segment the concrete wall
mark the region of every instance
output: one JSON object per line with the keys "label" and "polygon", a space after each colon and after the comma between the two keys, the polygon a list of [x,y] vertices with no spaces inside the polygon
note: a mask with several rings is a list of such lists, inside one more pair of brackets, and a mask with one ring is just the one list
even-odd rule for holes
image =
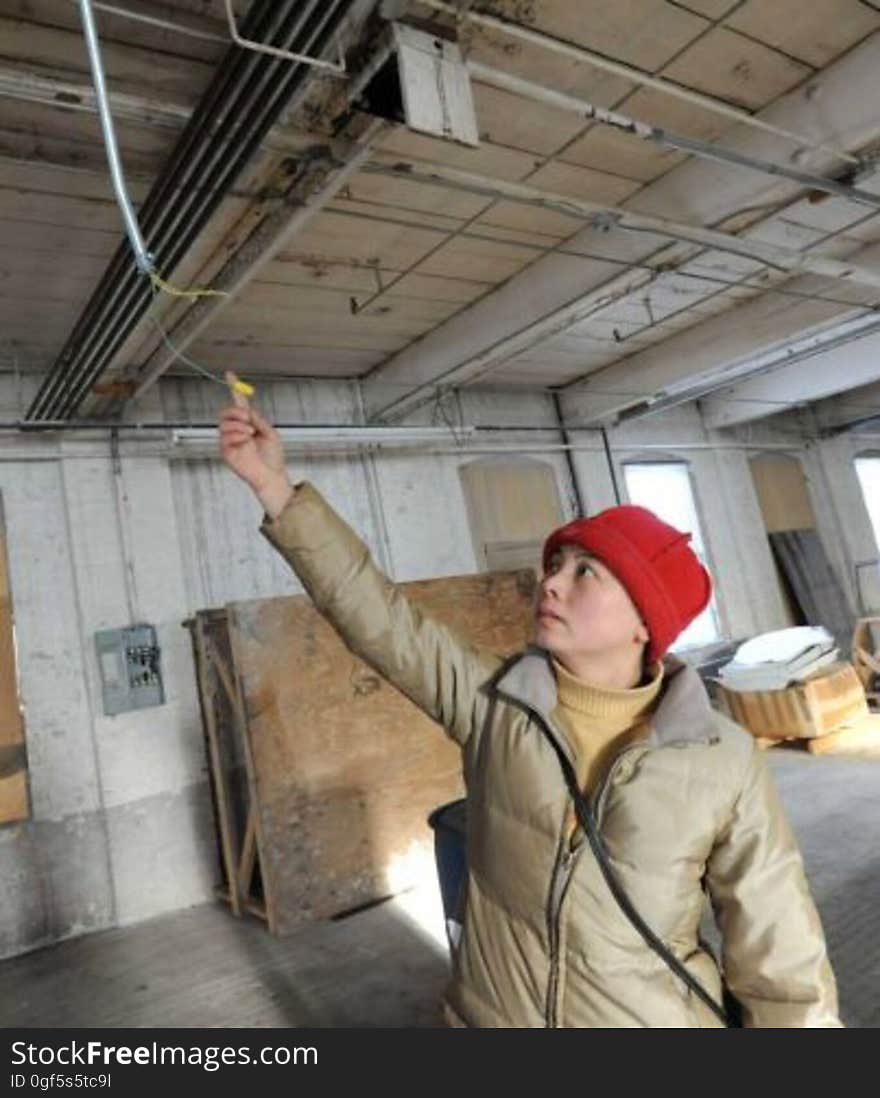
{"label": "concrete wall", "polygon": [[[0,485],[5,509],[33,807],[32,821],[0,828],[0,956],[10,955],[70,936],[136,921],[211,899],[218,872],[201,729],[185,618],[196,609],[301,589],[257,531],[261,515],[248,490],[217,462],[169,460],[162,438],[123,436],[115,462],[108,438],[0,435]],[[364,537],[380,562],[399,580],[474,571],[476,564],[458,468],[479,455],[464,450],[442,454],[399,453],[290,458],[294,477],[313,480]],[[707,544],[719,583],[719,607],[726,632],[738,637],[784,624],[783,611],[747,465],[749,450],[735,447],[730,435],[709,434],[691,407],[640,422],[609,436],[617,471],[624,460],[662,453],[690,462]],[[116,717],[103,716],[93,633],[138,620],[152,622],[159,630],[167,698],[165,706]],[[472,391],[444,410],[422,410],[420,422],[492,423],[512,429],[488,447],[513,441],[553,466],[567,513],[573,513],[572,485],[564,453],[548,448],[560,444],[551,400],[521,392]],[[847,448],[840,444],[804,448],[800,439],[765,426],[768,444],[790,443],[804,458],[823,531],[840,562],[875,554]],[[263,407],[278,422],[357,422],[359,394],[348,383],[288,383],[260,387]],[[141,420],[214,421],[223,391],[196,381],[168,381],[140,409]],[[595,510],[615,502],[600,435],[580,431],[573,460],[587,509]],[[13,419],[29,395],[0,378],[0,411]]]}

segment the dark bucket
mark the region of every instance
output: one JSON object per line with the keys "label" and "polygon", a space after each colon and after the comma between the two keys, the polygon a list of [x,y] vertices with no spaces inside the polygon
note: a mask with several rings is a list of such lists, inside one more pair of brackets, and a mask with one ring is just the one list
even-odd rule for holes
{"label": "dark bucket", "polygon": [[458,919],[460,912],[460,900],[467,872],[466,845],[467,808],[465,798],[439,807],[428,816],[428,822],[434,832],[435,858],[445,920]]}

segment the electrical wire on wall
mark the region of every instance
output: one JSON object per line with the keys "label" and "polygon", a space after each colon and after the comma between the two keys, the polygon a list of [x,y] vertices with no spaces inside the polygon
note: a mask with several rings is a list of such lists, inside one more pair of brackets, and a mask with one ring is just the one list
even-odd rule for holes
{"label": "electrical wire on wall", "polygon": [[[192,287],[184,289],[177,287],[162,277],[156,268],[154,258],[148,249],[129,195],[116,137],[113,119],[109,104],[99,38],[91,0],[79,0],[79,8],[95,91],[99,117],[114,193],[139,273],[149,280],[154,296],[153,306],[148,315],[164,343],[174,357],[208,380],[226,387],[226,381],[210,370],[200,365],[176,348],[171,337],[156,313],[155,307],[160,294],[176,298],[194,299],[229,296],[223,291],[209,288]],[[252,396],[253,387],[242,381],[236,381],[233,387],[246,396]]]}
{"label": "electrical wire on wall", "polygon": [[616,504],[619,505],[623,502],[617,477],[607,431],[603,425],[600,430],[610,478]]}

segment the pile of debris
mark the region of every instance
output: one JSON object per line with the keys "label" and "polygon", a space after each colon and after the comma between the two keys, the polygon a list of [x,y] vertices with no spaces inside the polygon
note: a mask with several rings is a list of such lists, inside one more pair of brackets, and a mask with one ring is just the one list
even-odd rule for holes
{"label": "pile of debris", "polygon": [[821,626],[802,626],[766,633],[749,640],[739,646],[733,659],[720,668],[718,675],[720,683],[725,689],[739,692],[783,690],[795,681],[803,681],[838,659],[839,651],[831,634]]}

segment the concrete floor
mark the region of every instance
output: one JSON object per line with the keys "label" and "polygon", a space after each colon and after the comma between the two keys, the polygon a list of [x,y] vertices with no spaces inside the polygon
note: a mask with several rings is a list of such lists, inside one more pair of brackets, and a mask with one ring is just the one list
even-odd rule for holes
{"label": "concrete floor", "polygon": [[[195,908],[134,927],[91,935],[0,963],[0,1025],[59,1027],[433,1027],[441,1024],[438,1002],[448,975],[439,902],[434,884],[338,921],[316,924],[289,939],[273,939],[256,920],[234,920],[219,906]],[[815,897],[823,919],[839,986],[844,1021],[851,1027],[880,1027],[880,761],[823,757],[776,750],[768,756],[802,849]]]}

